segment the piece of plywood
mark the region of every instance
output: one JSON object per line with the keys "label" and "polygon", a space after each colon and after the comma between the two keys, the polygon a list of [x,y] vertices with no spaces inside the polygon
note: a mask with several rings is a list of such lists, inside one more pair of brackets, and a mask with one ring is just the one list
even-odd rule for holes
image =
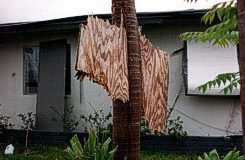
{"label": "piece of plywood", "polygon": [[106,22],[98,18],[88,17],[87,21],[87,25],[82,25],[81,27],[79,41],[76,69],[78,71],[77,76],[82,80],[86,76],[90,77],[90,79],[101,85],[106,89],[110,96],[112,101],[119,99],[125,102],[129,100],[129,90],[128,77],[127,54],[127,48],[126,33],[123,28],[119,28]]}
{"label": "piece of plywood", "polygon": [[140,36],[140,42],[142,62],[143,87],[143,102],[145,117],[149,124],[149,128],[156,131],[161,132],[165,129],[165,125],[167,110],[168,94],[169,72],[169,58],[167,53],[159,49],[160,48],[154,49],[154,48],[150,41],[145,38],[145,36]]}
{"label": "piece of plywood", "polygon": [[67,48],[66,40],[59,40],[55,41],[40,42],[40,49],[39,72],[39,76],[38,91],[37,98],[36,121],[36,125],[38,130],[62,131],[63,131],[63,125],[62,116],[64,115],[65,97],[65,78],[66,56],[66,46]]}
{"label": "piece of plywood", "polygon": [[[127,61],[127,46],[126,31],[121,27],[119,28],[106,22],[98,18],[88,17],[88,21],[87,25],[82,25],[80,31],[78,51],[76,70],[78,71],[76,76],[81,80],[86,76],[104,87],[113,101],[119,99],[125,102],[129,100],[128,64]],[[140,36],[141,57],[143,81],[143,105],[146,119],[149,123],[149,128],[161,132],[165,129],[165,123],[167,110],[169,71],[169,58],[167,53],[158,48],[155,50],[152,44],[144,36]]]}

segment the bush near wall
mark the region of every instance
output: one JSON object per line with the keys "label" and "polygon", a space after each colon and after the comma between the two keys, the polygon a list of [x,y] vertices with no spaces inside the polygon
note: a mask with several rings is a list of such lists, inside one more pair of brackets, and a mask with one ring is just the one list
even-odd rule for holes
{"label": "bush near wall", "polygon": [[[192,152],[201,153],[205,152],[209,152],[214,149],[217,149],[218,153],[223,154],[227,153],[232,150],[236,147],[242,154],[242,136],[220,137],[205,137],[191,136],[187,136],[181,139],[177,139],[172,136],[164,136],[146,135],[141,137],[141,150],[161,150],[165,151],[185,153]],[[84,137],[88,138],[88,133],[62,132],[35,131],[29,131],[29,144],[39,143],[46,144],[54,145],[61,144],[70,144],[70,140],[76,133],[81,140]],[[20,130],[3,130],[0,136],[0,144],[5,145],[11,143],[15,144],[16,143],[21,143],[25,144],[26,131]],[[108,136],[113,137],[109,133]]]}

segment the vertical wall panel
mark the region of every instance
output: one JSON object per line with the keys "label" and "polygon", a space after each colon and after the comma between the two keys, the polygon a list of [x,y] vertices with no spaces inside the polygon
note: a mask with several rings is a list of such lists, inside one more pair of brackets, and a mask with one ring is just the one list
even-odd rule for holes
{"label": "vertical wall panel", "polygon": [[51,41],[45,42],[40,43],[40,54],[39,77],[38,91],[37,100],[37,117],[36,122],[38,130],[46,130],[59,131],[63,131],[62,115],[64,115],[65,97],[65,75],[66,53],[66,40],[59,40],[55,41]]}

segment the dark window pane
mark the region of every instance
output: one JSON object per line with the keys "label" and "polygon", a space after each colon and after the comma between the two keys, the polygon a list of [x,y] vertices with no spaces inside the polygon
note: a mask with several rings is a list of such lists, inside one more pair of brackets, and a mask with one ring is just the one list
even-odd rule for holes
{"label": "dark window pane", "polygon": [[71,60],[70,56],[71,58],[70,49],[70,45],[67,45],[66,58],[66,67],[65,82],[65,93],[66,95],[70,95],[71,93]]}
{"label": "dark window pane", "polygon": [[24,50],[24,93],[26,94],[33,93],[37,93],[38,77],[39,59],[39,47],[37,46],[33,46],[35,47],[25,47]]}

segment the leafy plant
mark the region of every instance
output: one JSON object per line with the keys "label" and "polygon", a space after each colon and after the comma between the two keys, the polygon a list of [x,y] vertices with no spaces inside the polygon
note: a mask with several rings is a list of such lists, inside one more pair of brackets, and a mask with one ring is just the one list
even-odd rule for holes
{"label": "leafy plant", "polygon": [[71,140],[70,139],[71,145],[71,149],[69,146],[67,149],[68,155],[69,153],[69,158],[73,160],[113,160],[113,156],[114,156],[117,149],[117,147],[111,151],[109,149],[109,145],[111,141],[111,140],[109,137],[108,139],[104,141],[103,139],[101,143],[100,144],[99,139],[97,133],[95,130],[91,130],[89,134],[88,140],[84,139],[84,145],[82,146],[77,135],[73,136]]}
{"label": "leafy plant", "polygon": [[10,116],[0,114],[0,129],[14,128],[13,127],[14,125],[10,123],[9,124],[9,119],[13,118]]}
{"label": "leafy plant", "polygon": [[[9,124],[9,119],[13,118],[10,116],[5,115],[1,114],[0,115],[0,130],[9,128],[13,128],[14,125],[10,123]],[[1,107],[1,103],[0,105]]]}
{"label": "leafy plant", "polygon": [[221,90],[221,92],[224,92],[225,96],[229,91],[231,94],[234,88],[237,88],[238,84],[240,84],[240,72],[236,72],[234,73],[228,73],[220,74],[213,80],[209,81],[206,83],[202,85],[197,88],[199,91],[202,90],[204,94],[205,93],[207,89],[211,89],[212,87],[216,87],[216,86],[220,87],[221,83],[226,84],[226,82],[229,82],[229,85],[228,85]]}
{"label": "leafy plant", "polygon": [[184,121],[180,120],[180,116],[176,117],[178,118],[167,120],[167,122],[166,126],[168,135],[170,135],[176,137],[178,139],[182,138],[186,136],[187,136],[187,132],[183,129],[183,122]]}
{"label": "leafy plant", "polygon": [[[216,149],[215,149],[213,150],[209,153],[210,154],[204,153],[204,154],[201,158],[199,155],[198,160],[221,160],[220,156],[218,155],[220,154],[218,154]],[[224,158],[221,158],[224,160],[243,160],[244,158],[243,156],[239,156],[239,152],[240,153],[238,150],[237,152],[235,147],[232,152],[231,150]]]}
{"label": "leafy plant", "polygon": [[[208,25],[212,24],[213,25],[209,27],[203,32],[187,32],[180,35],[179,36],[182,40],[186,40],[190,41],[194,40],[196,42],[206,42],[211,43],[211,42],[215,45],[219,45],[223,47],[229,46],[229,42],[234,45],[238,44],[239,40],[239,34],[237,30],[238,26],[237,7],[237,3],[233,0],[232,0],[228,3],[229,2],[222,2],[217,4],[213,6],[213,8],[202,17],[201,21]],[[215,19],[216,16],[218,19],[218,23]]]}
{"label": "leafy plant", "polygon": [[[213,43],[213,45],[218,45],[222,47],[228,47],[230,43],[236,46],[239,42],[238,22],[237,11],[237,2],[233,0],[229,2],[222,2],[217,4],[213,6],[213,8],[202,17],[201,21],[205,23],[205,25],[211,25],[203,32],[187,32],[179,35],[181,40],[185,40],[199,42],[204,42]],[[230,94],[233,90],[235,86],[236,89],[239,83],[240,85],[240,75],[240,72],[220,74],[213,80],[202,85],[197,88],[200,92],[202,89],[204,94],[208,88],[216,87],[216,83],[219,87],[221,82],[225,85],[228,81],[230,83],[220,91],[225,93],[226,95],[230,90]],[[198,1],[196,0],[186,0],[189,2]]]}
{"label": "leafy plant", "polygon": [[[174,108],[174,106],[170,108],[168,108],[166,122],[166,132],[162,133],[165,135],[170,135],[176,137],[178,139],[185,137],[187,134],[183,127],[183,122],[180,118],[180,116],[176,117],[178,118],[171,119],[170,116]],[[144,135],[151,134],[151,130],[148,127],[147,121],[146,123],[144,116],[143,118],[142,116],[141,123],[141,134]],[[156,132],[155,133],[155,134],[160,135],[162,135]]]}
{"label": "leafy plant", "polygon": [[[141,121],[141,134],[143,135],[147,135],[151,134],[151,130],[148,128],[148,124],[147,121],[146,121],[144,116],[142,116]],[[144,115],[143,113],[142,115]]]}
{"label": "leafy plant", "polygon": [[[63,126],[65,131],[71,132],[75,130],[76,130],[77,126],[78,126],[81,119],[79,119],[76,117],[77,116],[73,114],[74,106],[68,107],[67,106],[66,111],[64,115],[62,115],[52,106],[50,106],[50,110],[51,109],[59,116],[60,116],[63,122]],[[53,121],[57,121],[58,120],[53,117],[52,119]]]}
{"label": "leafy plant", "polygon": [[32,112],[28,112],[25,114],[21,113],[17,115],[22,121],[23,125],[22,127],[21,125],[21,129],[26,130],[30,130],[28,129],[35,130],[36,126],[35,128],[35,120],[36,114],[35,114]]}
{"label": "leafy plant", "polygon": [[78,118],[73,114],[72,115],[74,107],[73,105],[72,107],[68,108],[70,107],[67,107],[66,112],[66,118],[65,116],[63,121],[64,123],[64,130],[67,131],[71,132],[75,130],[76,130],[77,126],[79,125],[80,119],[76,119]]}
{"label": "leafy plant", "polygon": [[83,114],[80,115],[80,118],[86,122],[86,124],[89,124],[89,126],[84,126],[85,130],[88,131],[92,129],[94,129],[100,132],[111,132],[112,130],[112,125],[111,123],[107,124],[106,128],[105,125],[108,122],[112,116],[112,113],[110,112],[109,111],[107,115],[104,115],[104,111],[103,109],[97,110],[93,109],[93,113],[88,115],[89,116],[87,116]]}

